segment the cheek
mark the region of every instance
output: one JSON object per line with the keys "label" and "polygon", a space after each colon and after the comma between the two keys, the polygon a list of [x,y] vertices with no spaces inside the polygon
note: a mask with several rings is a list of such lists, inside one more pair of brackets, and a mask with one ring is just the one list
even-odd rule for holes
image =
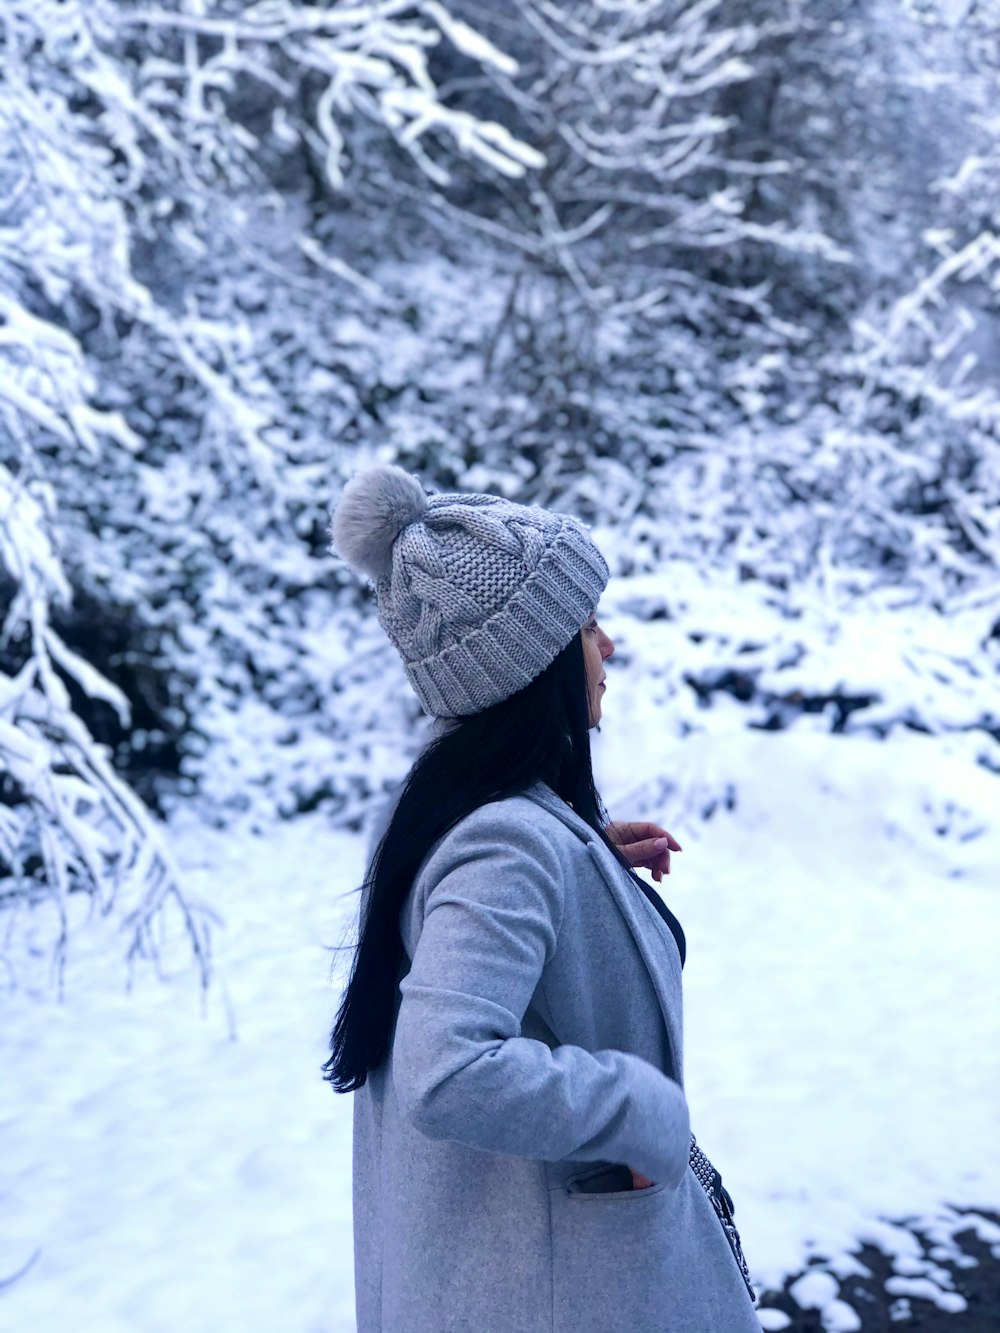
{"label": "cheek", "polygon": [[595,680],[599,677],[602,658],[601,657],[600,650],[596,640],[592,639],[588,643],[585,658],[586,669],[588,678],[591,682]]}

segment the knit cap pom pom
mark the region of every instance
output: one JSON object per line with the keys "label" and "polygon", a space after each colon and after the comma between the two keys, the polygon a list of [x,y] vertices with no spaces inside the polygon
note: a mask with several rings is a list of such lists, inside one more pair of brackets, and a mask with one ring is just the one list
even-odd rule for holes
{"label": "knit cap pom pom", "polygon": [[331,534],[335,550],[351,565],[375,579],[388,577],[392,567],[392,547],[402,530],[422,517],[428,506],[425,494],[418,480],[395,465],[379,465],[355,476],[346,485],[332,515]]}

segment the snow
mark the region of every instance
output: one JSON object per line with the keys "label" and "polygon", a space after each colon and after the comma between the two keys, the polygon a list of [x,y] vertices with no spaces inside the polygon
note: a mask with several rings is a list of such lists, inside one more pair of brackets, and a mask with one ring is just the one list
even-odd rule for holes
{"label": "snow", "polygon": [[[700,1140],[721,1169],[734,1196],[750,1264],[760,1284],[775,1286],[809,1254],[833,1255],[864,1235],[866,1220],[931,1213],[945,1201],[990,1207],[998,1196],[994,1151],[997,1074],[982,1053],[995,1049],[1000,1030],[996,968],[997,836],[991,835],[992,868],[984,860],[980,875],[956,879],[946,850],[935,860],[925,855],[919,796],[936,758],[934,743],[901,746],[893,763],[894,743],[817,736],[748,735],[725,740],[727,771],[734,775],[735,811],[705,824],[672,828],[686,848],[671,879],[671,902],[687,929],[691,956],[685,975],[688,1094]],[[900,805],[908,806],[908,824],[893,818]]]}
{"label": "snow", "polygon": [[839,1297],[839,1285],[827,1272],[816,1269],[806,1273],[790,1286],[790,1295],[802,1309],[821,1311],[822,1327],[829,1333],[856,1333],[862,1326],[860,1318],[854,1308]]}
{"label": "snow", "polygon": [[790,1292],[791,1296],[802,1309],[821,1309],[836,1298],[839,1292],[839,1285],[828,1273],[820,1271],[812,1271],[805,1274],[791,1285]]}
{"label": "snow", "polygon": [[834,1299],[823,1308],[822,1319],[823,1328],[829,1333],[855,1333],[862,1328],[862,1321],[852,1306],[840,1299]]}
{"label": "snow", "polygon": [[436,22],[458,50],[483,65],[491,65],[503,74],[512,77],[518,72],[518,64],[514,59],[502,52],[498,48],[467,24],[455,18],[436,0],[425,0],[423,11]]}
{"label": "snow", "polygon": [[885,1287],[889,1294],[904,1297],[919,1297],[932,1302],[940,1309],[950,1313],[961,1313],[967,1308],[967,1302],[960,1294],[941,1290],[939,1286],[929,1279],[894,1276],[886,1280]]}
{"label": "snow", "polygon": [[[961,0],[947,0],[944,30],[878,0],[865,44],[819,33],[818,60],[786,71],[784,29],[717,23],[723,7],[687,0],[664,28],[665,4],[587,4],[593,24],[519,5],[478,32],[436,0],[378,8],[264,2],[252,33],[211,0],[124,13],[110,0],[7,0],[14,77],[0,87],[6,231],[0,249],[0,618],[0,988],[5,984],[0,1113],[0,1330],[350,1328],[349,1105],[317,1077],[337,996],[324,946],[347,930],[366,822],[418,742],[415,705],[354,580],[326,554],[323,510],[351,471],[375,459],[398,462],[434,487],[479,488],[575,513],[592,524],[619,582],[606,604],[619,644],[598,751],[603,786],[615,816],[656,816],[682,835],[668,894],[688,930],[688,1087],[699,1135],[731,1185],[758,1286],[804,1269],[826,1329],[852,1324],[837,1287],[861,1271],[858,1247],[878,1246],[914,1302],[951,1303],[965,1226],[1000,1256],[1000,1227],[957,1207],[997,1208],[999,1167],[987,1120],[997,1096],[996,944],[1000,494],[997,279],[995,63]],[[222,914],[215,983],[203,1003],[169,875],[175,850],[188,892]],[[738,114],[780,68],[783,97],[747,176]],[[140,801],[169,770],[167,843]],[[836,165],[819,194],[793,169],[804,148]],[[161,951],[123,993],[128,942]],[[50,989],[65,912],[69,957],[62,1005]],[[314,168],[326,154],[338,196],[317,191]],[[539,138],[561,145],[542,181]],[[851,281],[832,268],[851,245]],[[136,728],[115,740],[127,701]]]}
{"label": "snow", "polygon": [[18,992],[5,998],[5,1071],[0,1103],[5,1145],[0,1223],[0,1277],[17,1269],[36,1249],[41,1252],[32,1272],[0,1296],[0,1329],[34,1331],[62,1328],[70,1310],[76,1327],[102,1333],[157,1333],[161,1330],[322,1330],[351,1328],[350,1099],[336,1097],[319,1076],[333,1000],[326,947],[341,942],[349,905],[341,896],[362,851],[357,835],[331,834],[313,817],[269,829],[267,839],[177,825],[177,844],[192,890],[225,914],[228,926],[218,934],[218,974],[204,1009],[190,968],[176,970],[163,982],[141,974],[131,995],[124,992],[118,941],[100,938],[89,955],[75,956],[67,973],[67,1003]]}
{"label": "snow", "polygon": [[763,1309],[758,1312],[762,1328],[768,1333],[776,1333],[790,1326],[791,1320],[787,1314],[776,1309]]}
{"label": "snow", "polygon": [[[954,1254],[959,1208],[997,1208],[1000,1167],[994,1148],[998,1074],[985,1053],[1000,1047],[996,888],[1000,880],[995,775],[975,762],[975,749],[960,735],[829,733],[820,717],[805,717],[785,731],[747,730],[745,713],[727,695],[693,712],[656,686],[665,621],[638,622],[617,611],[606,624],[625,646],[609,666],[604,725],[594,752],[612,816],[655,816],[684,844],[661,888],[687,931],[685,1076],[695,1130],[731,1190],[755,1286],[772,1289],[813,1262],[794,1290],[831,1331],[859,1327],[837,1283],[860,1269],[855,1253],[864,1241],[895,1257],[889,1294],[959,1308],[939,1262]],[[322,814],[213,830],[179,809],[169,830],[188,893],[225,917],[215,934],[216,978],[203,1003],[193,968],[168,929],[162,945],[164,979],[140,969],[126,994],[118,939],[98,921],[73,933],[64,1004],[28,974],[3,998],[0,1278],[36,1263],[0,1295],[0,1328],[45,1333],[73,1323],[102,1333],[347,1332],[353,1328],[349,1097],[336,1097],[319,1077],[337,994],[330,951],[349,931],[365,836],[331,829]],[[908,1225],[926,1226],[935,1251],[928,1257]],[[972,1219],[983,1240],[997,1242],[995,1225]],[[934,813],[950,805],[956,815],[941,833]],[[774,1310],[762,1315],[765,1330],[785,1326]]]}

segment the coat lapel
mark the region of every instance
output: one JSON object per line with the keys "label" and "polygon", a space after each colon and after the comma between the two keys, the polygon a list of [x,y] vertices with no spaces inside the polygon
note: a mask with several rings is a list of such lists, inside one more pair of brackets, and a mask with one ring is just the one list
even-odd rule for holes
{"label": "coat lapel", "polygon": [[673,1066],[672,1075],[678,1082],[682,1082],[681,1053],[681,975],[679,958],[675,946],[656,943],[657,932],[644,925],[641,915],[653,911],[621,866],[585,822],[547,786],[539,784],[526,794],[552,813],[586,843],[592,860],[601,875],[633,936],[651,979],[668,1036]]}

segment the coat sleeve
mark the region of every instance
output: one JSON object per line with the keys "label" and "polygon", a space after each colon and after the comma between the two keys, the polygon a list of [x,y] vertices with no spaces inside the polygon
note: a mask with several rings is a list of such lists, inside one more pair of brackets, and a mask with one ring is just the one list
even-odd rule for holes
{"label": "coat sleeve", "polygon": [[481,1150],[533,1159],[623,1162],[657,1182],[678,1185],[688,1165],[689,1113],[681,1086],[637,1055],[613,1049],[590,1051],[571,1044],[555,1047],[520,1035],[522,1018],[557,943],[566,889],[561,864],[548,836],[534,821],[511,812],[509,802],[483,807],[449,835],[427,863],[416,888],[425,913],[408,974],[401,984],[401,1001],[392,1053],[392,1076],[402,1112],[421,1133]]}

